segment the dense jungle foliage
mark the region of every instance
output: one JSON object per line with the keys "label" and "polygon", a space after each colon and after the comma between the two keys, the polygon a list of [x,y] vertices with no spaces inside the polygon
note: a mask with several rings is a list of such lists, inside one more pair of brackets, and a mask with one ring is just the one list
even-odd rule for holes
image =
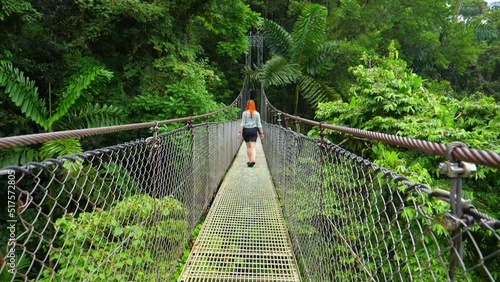
{"label": "dense jungle foliage", "polygon": [[[477,0],[331,0],[315,1],[281,0],[269,1],[257,0],[0,0],[0,137],[166,119],[199,114],[213,111],[232,101],[240,91],[245,74],[264,84],[270,101],[280,110],[329,123],[445,143],[458,140],[473,148],[500,152],[500,2]],[[435,187],[449,189],[449,180],[438,175],[438,162],[443,159],[329,132],[327,138],[358,154],[411,179]],[[0,166],[63,156],[135,139],[141,131],[124,134],[112,134],[94,138],[72,139],[0,151]],[[477,174],[465,182],[466,195],[481,210],[500,219],[500,171],[480,166]],[[261,29],[265,39],[265,65],[244,70],[244,55],[247,50],[247,31]],[[112,219],[120,208],[119,203],[109,211],[91,211],[58,219],[56,229],[79,240],[72,227],[76,223],[89,224],[95,214]],[[139,250],[147,253],[147,247],[138,243],[123,250],[124,257]],[[148,259],[129,262],[137,269],[148,268]],[[177,223],[175,232],[185,232],[184,222],[177,218],[168,218]],[[167,199],[180,214],[183,207],[173,199]],[[121,199],[123,203],[137,200],[137,194]],[[6,200],[6,185],[1,184],[0,194]],[[112,233],[115,226],[107,225],[101,228]],[[134,221],[122,228],[139,228]],[[57,271],[51,274],[63,278],[65,273]],[[308,134],[317,137],[317,130],[313,128]],[[3,204],[0,220],[5,223]],[[7,236],[3,227],[0,232],[2,239]],[[93,240],[100,241],[97,228]],[[0,241],[0,255],[6,244]],[[127,234],[114,232],[113,236],[119,237]],[[182,241],[178,238],[166,238],[173,242]],[[173,257],[164,264],[173,265]],[[51,250],[54,259],[58,250]]]}

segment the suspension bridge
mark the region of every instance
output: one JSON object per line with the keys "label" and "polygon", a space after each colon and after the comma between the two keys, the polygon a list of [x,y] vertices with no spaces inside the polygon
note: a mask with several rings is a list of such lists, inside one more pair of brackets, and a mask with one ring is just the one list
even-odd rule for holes
{"label": "suspension bridge", "polygon": [[[59,139],[121,133],[150,128],[152,133],[144,138],[59,158],[6,167],[0,171],[0,183],[8,185],[6,215],[3,223],[8,233],[6,248],[1,250],[1,277],[7,281],[471,281],[496,281],[500,279],[500,222],[479,210],[462,197],[461,180],[476,169],[475,164],[500,168],[500,156],[494,152],[469,149],[459,142],[448,145],[327,124],[287,114],[273,107],[261,89],[260,108],[266,138],[258,143],[258,154],[255,167],[247,168],[243,140],[236,138],[239,125],[238,115],[249,96],[249,89],[245,86],[233,103],[219,112],[163,121],[0,138],[0,149],[36,144]],[[440,172],[450,178],[450,191],[435,189],[409,180],[324,139],[326,129],[441,156]],[[319,126],[321,139],[310,138],[290,128],[294,124]],[[177,129],[161,133],[161,126],[177,124]],[[259,37],[254,37],[250,46],[262,46]],[[435,205],[441,206],[442,210],[431,209]]]}

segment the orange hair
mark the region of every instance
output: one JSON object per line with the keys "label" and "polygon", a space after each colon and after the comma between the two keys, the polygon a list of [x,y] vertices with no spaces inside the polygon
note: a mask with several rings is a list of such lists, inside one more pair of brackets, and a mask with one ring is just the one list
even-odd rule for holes
{"label": "orange hair", "polygon": [[250,116],[252,119],[254,111],[256,111],[256,108],[254,100],[248,100],[246,106],[246,111],[247,109],[250,113]]}

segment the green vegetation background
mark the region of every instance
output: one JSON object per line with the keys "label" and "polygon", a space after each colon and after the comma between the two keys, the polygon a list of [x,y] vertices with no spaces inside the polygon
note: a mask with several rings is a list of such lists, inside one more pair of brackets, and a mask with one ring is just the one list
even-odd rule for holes
{"label": "green vegetation background", "polygon": [[[7,136],[174,118],[213,111],[232,101],[242,87],[244,73],[265,84],[268,97],[275,106],[287,112],[336,124],[445,143],[458,140],[474,148],[499,152],[500,118],[500,3],[488,5],[482,0],[437,1],[433,0],[329,0],[323,1],[265,0],[75,0],[0,0],[0,137]],[[437,175],[437,164],[441,159],[329,132],[329,140],[343,143],[348,149],[413,180],[434,187],[447,188],[448,181]],[[134,139],[144,133],[140,131],[127,134],[114,134],[92,138],[72,139],[35,146],[0,151],[0,166],[66,155]],[[500,178],[499,171],[480,166],[478,174],[465,183],[466,195],[480,209],[499,219]],[[266,40],[265,64],[262,68],[242,69],[247,48],[246,32],[261,27]],[[0,195],[7,195],[6,185],[1,185]],[[308,133],[313,136],[318,133],[313,129]]]}

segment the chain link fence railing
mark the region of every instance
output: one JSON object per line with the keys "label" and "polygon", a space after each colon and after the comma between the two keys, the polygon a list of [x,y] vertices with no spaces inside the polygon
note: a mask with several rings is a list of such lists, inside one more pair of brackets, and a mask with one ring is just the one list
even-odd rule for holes
{"label": "chain link fence railing", "polygon": [[[500,281],[500,222],[479,212],[468,202],[461,199],[462,208],[468,212],[459,219],[449,212],[449,194],[439,190],[434,191],[423,185],[411,183],[406,179],[355,155],[336,145],[313,139],[276,125],[265,124],[266,139],[264,143],[264,150],[277,191],[282,201],[283,211],[304,281]],[[462,237],[461,246],[452,246],[458,236]]]}
{"label": "chain link fence railing", "polygon": [[2,239],[0,280],[5,281],[169,281],[194,227],[208,207],[225,173],[237,152],[241,141],[235,138],[239,125],[238,121],[228,122],[217,122],[186,126],[160,135],[57,159],[49,159],[39,163],[29,163],[21,167],[13,166],[2,169],[0,175],[0,184],[9,186],[6,192],[7,213],[6,218],[2,218]]}

